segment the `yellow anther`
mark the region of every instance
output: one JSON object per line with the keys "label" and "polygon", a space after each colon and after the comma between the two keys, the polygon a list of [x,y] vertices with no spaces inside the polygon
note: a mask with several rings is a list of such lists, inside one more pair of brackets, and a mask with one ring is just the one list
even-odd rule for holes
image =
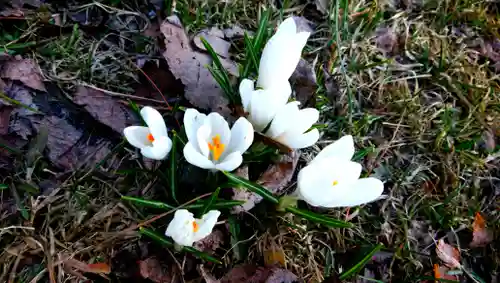
{"label": "yellow anther", "polygon": [[218,161],[222,154],[225,148],[225,144],[221,143],[220,140],[220,135],[216,135],[216,136],[212,138],[212,143],[208,143],[209,150],[212,152],[213,159],[216,161]]}

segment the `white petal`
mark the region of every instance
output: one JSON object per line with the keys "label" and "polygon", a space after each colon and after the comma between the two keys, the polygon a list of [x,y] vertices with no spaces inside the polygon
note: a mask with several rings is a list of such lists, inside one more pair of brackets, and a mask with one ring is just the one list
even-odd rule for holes
{"label": "white petal", "polygon": [[325,202],[325,200],[330,202],[334,199],[335,195],[335,191],[333,189],[331,181],[331,177],[323,173],[322,168],[315,166],[309,166],[304,167],[300,170],[298,175],[297,182],[297,194],[299,198],[305,201],[309,204],[313,206],[322,206]]}
{"label": "white petal", "polygon": [[293,18],[294,17],[289,17],[283,21],[278,27],[276,32],[274,36],[281,36],[285,34],[289,35],[293,35],[297,33],[297,29],[295,21]]}
{"label": "white petal", "polygon": [[216,135],[220,135],[220,140],[222,144],[228,145],[229,141],[230,141],[231,133],[229,126],[227,122],[219,113],[213,112],[207,116],[206,122],[205,120],[205,125],[209,125],[211,130],[211,137],[215,137]]}
{"label": "white petal", "polygon": [[315,144],[319,139],[319,132],[316,128],[306,133],[302,134],[300,134],[286,135],[281,138],[278,139],[278,141],[284,144],[293,149],[299,149],[309,147]]}
{"label": "white petal", "polygon": [[243,79],[240,84],[239,87],[240,96],[242,101],[242,105],[246,112],[247,110],[248,107],[254,91],[254,81],[247,79]]}
{"label": "white petal", "polygon": [[272,97],[273,94],[267,91],[263,90],[256,90],[253,95],[248,109],[249,115],[248,117],[254,127],[256,131],[260,132],[265,129],[270,122],[274,118],[279,107],[275,102],[277,97]]}
{"label": "white petal", "polygon": [[265,134],[271,138],[275,138],[292,128],[294,126],[290,122],[294,120],[299,114],[299,110],[298,106],[300,102],[294,101],[288,103],[277,111],[276,115],[273,120],[269,129]]}
{"label": "white petal", "polygon": [[172,147],[172,143],[171,139],[167,136],[161,136],[153,141],[151,146],[141,148],[141,154],[146,157],[152,159],[158,160],[162,160],[166,158]]}
{"label": "white petal", "polygon": [[147,125],[151,133],[155,139],[156,139],[162,136],[168,136],[168,133],[166,125],[164,120],[161,114],[155,109],[151,107],[147,106],[141,109],[140,113],[143,119]]}
{"label": "white petal", "polygon": [[129,126],[131,127],[126,127],[124,130],[124,135],[128,142],[133,146],[138,148],[142,148],[147,146],[151,146],[151,142],[147,138],[150,133],[149,129],[147,127],[137,126]]}
{"label": "white petal", "polygon": [[195,166],[205,169],[213,169],[216,167],[215,166],[212,161],[211,161],[206,157],[204,156],[194,148],[192,142],[188,142],[184,148],[183,151],[184,156],[186,160],[186,161]]}
{"label": "white petal", "polygon": [[343,194],[338,196],[332,201],[323,206],[328,207],[347,207],[356,206],[370,202],[376,200],[382,194],[384,187],[383,183],[378,179],[372,177],[360,179],[352,186],[347,189]]}
{"label": "white petal", "polygon": [[185,130],[188,140],[193,142],[196,140],[198,129],[201,125],[203,125],[205,118],[206,120],[206,115],[204,114],[199,113],[196,109],[191,108],[187,108],[185,112],[183,120],[184,124]]}
{"label": "white petal", "polygon": [[194,239],[194,232],[192,227],[192,223],[194,220],[193,214],[188,211],[184,209],[180,209],[175,212],[174,217],[168,226],[166,230],[165,235],[171,237],[177,244],[185,246],[192,246]]}
{"label": "white petal", "polygon": [[276,97],[275,101],[276,105],[280,107],[280,108],[285,105],[288,101],[291,95],[292,91],[291,86],[288,80],[282,80],[284,81],[276,82],[274,83],[273,88],[269,89],[269,92],[273,93],[271,94]]}
{"label": "white petal", "polygon": [[[352,186],[357,183],[362,169],[359,163],[348,161],[344,161],[333,158],[316,162],[303,168],[299,173],[297,182],[300,198],[314,206],[328,206],[349,191]],[[333,185],[334,181],[337,181],[338,185]]]}
{"label": "white petal", "polygon": [[333,157],[343,160],[351,160],[355,152],[353,137],[350,135],[346,135],[322,149],[318,154],[312,161],[311,163],[321,160],[326,158]]}
{"label": "white petal", "polygon": [[194,234],[194,241],[198,241],[204,238],[209,235],[212,231],[220,215],[220,211],[214,210],[212,210],[207,213],[203,215],[201,221],[199,221],[199,227],[198,231]]}
{"label": "white petal", "polygon": [[193,145],[196,144],[198,148],[200,153],[208,159],[210,154],[209,149],[208,143],[211,142],[211,129],[208,124],[207,126],[205,124],[198,128],[198,131],[196,137],[196,143],[193,143]]}
{"label": "white petal", "polygon": [[240,152],[236,151],[236,152],[231,153],[227,156],[222,161],[221,163],[215,165],[215,168],[218,170],[231,172],[232,171],[239,167],[243,161],[242,155]]}
{"label": "white petal", "polygon": [[228,152],[233,152],[237,151],[243,154],[251,145],[253,141],[254,137],[254,130],[251,123],[246,119],[244,117],[240,117],[233,125],[231,131],[231,139],[229,144],[226,150]]}

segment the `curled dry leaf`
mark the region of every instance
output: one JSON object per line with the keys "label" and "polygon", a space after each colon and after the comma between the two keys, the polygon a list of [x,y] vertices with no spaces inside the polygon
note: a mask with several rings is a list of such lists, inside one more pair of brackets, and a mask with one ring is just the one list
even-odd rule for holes
{"label": "curled dry leaf", "polygon": [[451,268],[458,268],[461,266],[460,261],[460,253],[458,249],[446,243],[445,243],[443,239],[440,239],[437,244],[436,249],[437,256],[442,260],[444,264]]}
{"label": "curled dry leaf", "polygon": [[493,239],[493,237],[491,233],[486,227],[486,222],[482,216],[481,213],[477,212],[473,223],[473,238],[471,243],[470,244],[471,247],[482,247],[488,245]]}
{"label": "curled dry leaf", "polygon": [[86,111],[90,113],[93,117],[101,123],[108,126],[112,129],[121,134],[124,128],[131,125],[139,124],[139,121],[130,109],[120,103],[112,97],[96,89],[79,85],[73,97],[74,102],[84,107]]}
{"label": "curled dry leaf", "polygon": [[[274,194],[282,194],[293,176],[300,156],[300,151],[292,151],[286,154],[281,155],[279,159],[274,163],[270,165],[268,169],[262,174],[256,182],[266,188]],[[262,197],[246,190],[235,188],[234,191],[233,199],[245,201],[245,204],[239,206],[235,206],[232,211],[234,213],[238,213],[252,209],[254,206],[262,201]],[[236,171],[236,174],[248,180],[248,167],[242,167]]]}
{"label": "curled dry leaf", "polygon": [[23,59],[18,56],[5,60],[0,68],[0,77],[5,79],[16,80],[20,81],[27,86],[34,89],[45,92],[46,90],[40,70],[40,68],[33,59]]}
{"label": "curled dry leaf", "polygon": [[197,107],[219,113],[227,118],[230,117],[231,111],[228,106],[228,102],[222,90],[212,76],[206,66],[212,64],[212,60],[209,55],[194,51],[190,45],[190,41],[183,28],[178,17],[172,16],[164,21],[160,27],[161,31],[165,37],[165,46],[166,50],[163,54],[173,75],[182,82],[185,87],[185,96],[191,104]]}

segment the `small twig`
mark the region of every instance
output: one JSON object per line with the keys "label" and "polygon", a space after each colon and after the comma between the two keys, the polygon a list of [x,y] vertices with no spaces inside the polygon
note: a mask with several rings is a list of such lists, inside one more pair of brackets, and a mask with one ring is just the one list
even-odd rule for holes
{"label": "small twig", "polygon": [[87,83],[83,82],[79,82],[80,85],[94,89],[110,95],[112,96],[128,98],[138,100],[150,101],[151,102],[162,104],[164,103],[164,101],[148,98],[132,95],[128,94],[124,94],[107,90],[103,89]]}

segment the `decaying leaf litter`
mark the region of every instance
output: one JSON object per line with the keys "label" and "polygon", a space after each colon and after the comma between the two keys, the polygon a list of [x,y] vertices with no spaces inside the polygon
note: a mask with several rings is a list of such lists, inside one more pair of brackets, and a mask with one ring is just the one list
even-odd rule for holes
{"label": "decaying leaf litter", "polygon": [[[272,11],[273,26],[285,15],[300,15],[315,23],[315,31],[303,55],[307,68],[312,71],[317,88],[307,72],[300,72],[296,81],[292,80],[297,100],[301,101],[299,89],[310,89],[311,98],[305,100],[322,111],[323,144],[347,134],[355,135],[358,159],[371,172],[386,181],[385,200],[361,207],[326,211],[333,217],[348,220],[355,225],[347,229],[328,229],[283,213],[276,222],[273,207],[264,203],[217,226],[226,240],[212,254],[223,260],[223,266],[199,260],[188,253],[177,253],[136,234],[136,226],[166,211],[143,208],[120,200],[122,195],[165,202],[175,206],[212,191],[195,179],[206,177],[202,171],[182,164],[176,169],[177,185],[176,201],[172,200],[169,165],[144,161],[122,141],[121,130],[126,126],[138,123],[137,107],[147,105],[162,109],[170,129],[176,129],[181,143],[185,138],[177,121],[182,121],[182,108],[191,104],[200,108],[230,113],[218,100],[203,100],[205,87],[220,98],[222,93],[204,66],[212,60],[193,39],[198,34],[237,25],[252,34],[256,32],[261,8],[257,3],[227,3],[215,4],[181,1],[174,8],[106,3],[66,7],[58,3],[24,2],[1,6],[2,12],[19,8],[15,20],[2,18],[2,58],[1,141],[0,161],[1,179],[2,262],[6,262],[0,273],[2,282],[72,279],[83,276],[92,280],[103,278],[148,280],[195,280],[201,277],[225,280],[229,268],[248,263],[268,274],[270,269],[263,268],[266,253],[276,240],[283,249],[287,269],[306,282],[336,282],[338,274],[355,267],[376,243],[384,243],[385,249],[377,253],[346,281],[377,279],[383,282],[412,282],[459,278],[473,282],[493,282],[498,275],[498,244],[491,238],[498,234],[497,130],[498,76],[496,50],[497,8],[494,3],[473,4],[466,1],[447,1],[443,4],[414,2],[388,3],[319,1],[327,7],[317,11],[315,5],[273,3],[265,8]],[[177,25],[184,44],[181,49],[169,49],[164,25],[167,11],[174,11],[178,18]],[[240,33],[222,38],[230,43],[228,63],[241,63],[244,42]],[[190,56],[189,65],[200,80],[186,77],[186,71],[173,69],[171,53]],[[109,265],[112,272],[87,272],[62,261],[68,256],[91,267]],[[277,156],[267,156],[269,166],[248,172],[250,180],[258,180],[265,171],[272,180]],[[439,248],[441,242],[458,251],[460,267],[448,265]],[[145,277],[137,263],[156,260],[164,268]],[[299,167],[309,160],[320,147],[301,152]],[[169,215],[150,223],[154,228],[165,229]],[[294,176],[277,171],[292,181],[280,186],[286,191],[294,187]],[[64,27],[55,29],[45,16],[48,10],[55,23]],[[162,26],[161,33],[145,32],[155,24]],[[196,11],[207,11],[208,18],[200,19]],[[206,275],[196,266],[203,263]],[[152,79],[161,72],[163,79]]]}

